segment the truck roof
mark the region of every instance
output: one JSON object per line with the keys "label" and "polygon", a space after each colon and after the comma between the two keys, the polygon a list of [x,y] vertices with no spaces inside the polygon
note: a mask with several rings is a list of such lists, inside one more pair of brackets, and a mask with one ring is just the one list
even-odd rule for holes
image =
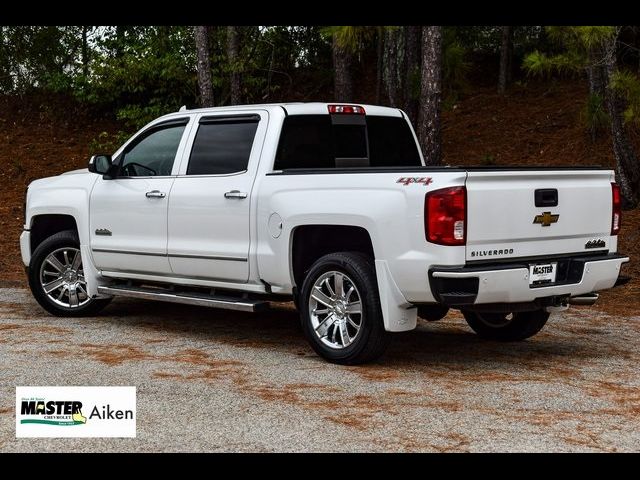
{"label": "truck roof", "polygon": [[170,116],[183,113],[213,113],[235,111],[242,111],[248,109],[260,108],[269,110],[282,108],[289,114],[295,115],[328,114],[328,105],[356,105],[364,108],[366,114],[371,115],[398,117],[402,117],[403,113],[400,109],[396,108],[366,104],[342,102],[284,102],[282,103],[253,104],[190,109],[183,107],[180,111],[169,114]]}

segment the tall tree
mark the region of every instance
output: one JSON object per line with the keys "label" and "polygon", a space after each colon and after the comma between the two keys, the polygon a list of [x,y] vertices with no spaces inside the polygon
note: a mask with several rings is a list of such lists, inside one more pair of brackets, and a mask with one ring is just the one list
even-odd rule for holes
{"label": "tall tree", "polygon": [[[636,118],[640,99],[629,91],[640,91],[640,85],[634,77],[625,76],[619,71],[617,63],[617,50],[620,27],[604,26],[552,26],[545,29],[550,39],[565,47],[565,53],[549,55],[536,51],[526,56],[523,65],[530,73],[547,74],[552,72],[587,71],[590,95],[587,104],[586,115],[589,127],[593,138],[597,124],[608,125],[611,132],[613,151],[616,164],[616,178],[621,187],[623,205],[627,208],[636,207],[640,202],[640,166],[631,141],[626,120]],[[636,84],[630,88],[624,86],[629,82]]]}
{"label": "tall tree", "polygon": [[625,99],[619,90],[615,88],[611,80],[615,78],[618,73],[616,49],[618,32],[614,35],[604,50],[605,54],[604,58],[606,82],[605,95],[608,113],[611,120],[611,130],[614,156],[616,161],[616,180],[620,186],[625,208],[636,208],[640,200],[640,165],[631,142],[624,116],[626,103]]}
{"label": "tall tree", "polygon": [[390,106],[397,107],[403,105],[404,90],[403,86],[405,77],[403,51],[404,53],[404,40],[403,29],[399,27],[386,28],[384,40],[384,54],[383,59],[384,73],[383,77],[386,88]]}
{"label": "tall tree", "polygon": [[376,44],[376,59],[377,63],[376,70],[376,83],[375,100],[376,104],[380,104],[381,98],[381,94],[383,79],[383,71],[384,65],[383,61],[384,49],[384,27],[377,27]]}
{"label": "tall tree", "polygon": [[196,48],[197,62],[197,73],[200,98],[200,105],[203,107],[210,107],[214,106],[214,99],[212,83],[211,65],[208,30],[208,26],[194,26],[194,35]]}
{"label": "tall tree", "polygon": [[236,105],[241,103],[241,92],[240,75],[238,67],[239,57],[239,50],[238,27],[234,26],[227,26],[227,56],[230,68],[230,101],[231,105]]}
{"label": "tall tree", "polygon": [[81,55],[82,71],[85,78],[88,76],[89,57],[88,38],[89,26],[82,26],[82,36]]}
{"label": "tall tree", "polygon": [[333,54],[334,76],[334,95],[335,101],[344,102],[353,102],[353,81],[352,72],[354,55],[351,49],[348,45],[344,45],[339,41],[337,33],[333,33]]}
{"label": "tall tree", "polygon": [[511,80],[512,63],[513,53],[513,26],[502,26],[502,39],[500,53],[500,60],[498,84],[498,90],[499,94],[504,95],[507,87]]}
{"label": "tall tree", "polygon": [[418,137],[427,165],[437,165],[441,163],[441,114],[442,92],[442,51],[443,39],[441,26],[423,26],[422,31],[422,55],[421,78],[420,108],[418,126]]}
{"label": "tall tree", "polygon": [[422,27],[418,26],[405,26],[405,67],[406,69],[404,87],[405,87],[405,99],[404,108],[411,122],[415,125],[418,119],[419,96],[420,62],[421,58],[420,53]]}

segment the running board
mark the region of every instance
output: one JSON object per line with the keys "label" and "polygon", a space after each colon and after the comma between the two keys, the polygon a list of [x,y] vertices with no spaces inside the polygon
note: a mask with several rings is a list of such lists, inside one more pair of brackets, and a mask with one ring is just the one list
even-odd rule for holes
{"label": "running board", "polygon": [[240,311],[251,312],[256,312],[265,310],[269,308],[269,302],[261,300],[256,300],[245,298],[237,298],[230,296],[214,295],[206,295],[184,292],[178,292],[162,291],[157,289],[125,286],[98,286],[98,293],[105,295],[121,296],[144,299],[217,308]]}

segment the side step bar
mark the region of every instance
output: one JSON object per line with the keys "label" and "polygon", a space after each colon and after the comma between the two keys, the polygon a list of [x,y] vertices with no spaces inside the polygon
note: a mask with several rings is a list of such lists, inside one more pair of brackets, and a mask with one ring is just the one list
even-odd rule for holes
{"label": "side step bar", "polygon": [[121,296],[144,299],[209,307],[248,312],[254,312],[263,311],[269,308],[269,302],[261,300],[256,300],[244,298],[237,298],[230,296],[214,295],[216,296],[198,294],[186,292],[176,292],[157,290],[159,289],[124,286],[98,286],[98,293],[106,295]]}

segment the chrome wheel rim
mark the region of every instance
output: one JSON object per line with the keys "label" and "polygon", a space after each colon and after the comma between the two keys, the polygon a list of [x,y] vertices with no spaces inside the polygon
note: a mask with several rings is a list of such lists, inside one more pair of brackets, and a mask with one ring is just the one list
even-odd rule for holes
{"label": "chrome wheel rim", "polygon": [[330,271],[321,275],[315,282],[311,290],[309,301],[309,314],[313,330],[320,341],[325,345],[333,349],[342,349],[347,347],[355,341],[361,330],[363,317],[361,297],[357,288],[351,278],[342,272]]}
{"label": "chrome wheel rim", "polygon": [[482,323],[491,328],[500,328],[504,327],[508,325],[513,321],[515,317],[515,313],[488,313],[477,313],[478,318]]}
{"label": "chrome wheel rim", "polygon": [[87,293],[87,288],[83,270],[80,250],[72,247],[66,247],[55,250],[48,255],[42,263],[40,270],[40,280],[43,290],[49,299],[54,303],[60,306],[68,308],[77,308],[87,303],[90,299]]}

